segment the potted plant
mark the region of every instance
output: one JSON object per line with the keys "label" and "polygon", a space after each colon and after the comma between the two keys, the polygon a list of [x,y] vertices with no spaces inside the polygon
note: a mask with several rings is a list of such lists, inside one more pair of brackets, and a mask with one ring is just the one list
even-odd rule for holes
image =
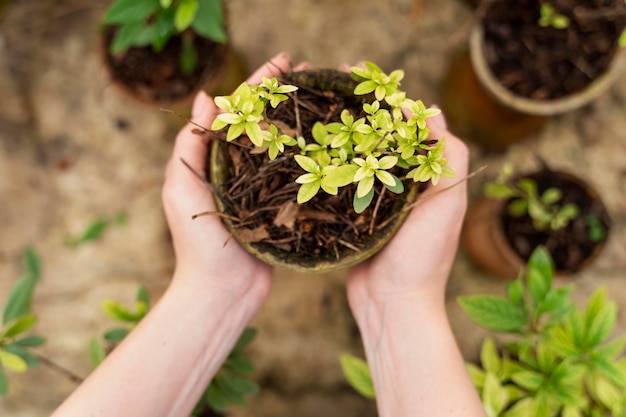
{"label": "potted plant", "polygon": [[442,104],[453,129],[490,150],[502,150],[509,144],[527,136],[538,129],[549,116],[570,111],[585,105],[600,95],[618,78],[626,59],[620,48],[626,41],[626,3],[622,0],[585,1],[561,0],[523,0],[512,2],[501,0],[489,0],[481,3],[477,10],[477,24],[469,37],[469,55],[453,58],[444,85]]}
{"label": "potted plant", "polygon": [[510,165],[505,166],[496,180],[487,184],[484,189],[485,196],[472,205],[466,218],[463,235],[464,248],[477,264],[496,276],[514,278],[537,246],[542,245],[551,253],[558,273],[569,274],[586,267],[598,256],[608,237],[611,221],[600,196],[582,179],[570,173],[551,169],[543,161],[541,169],[531,173],[515,175]]}
{"label": "potted plant", "polygon": [[[404,72],[397,70],[388,75],[369,61],[364,68],[353,66],[351,74],[330,70],[314,70],[284,74],[277,78],[266,79],[259,85],[242,84],[231,96],[216,97],[215,104],[224,111],[216,117],[210,131],[201,132],[214,139],[208,170],[220,215],[236,239],[250,252],[268,263],[302,271],[319,272],[337,269],[359,262],[379,250],[399,228],[416,196],[420,183],[454,175],[443,155],[445,140],[431,138],[425,119],[438,113],[439,109],[427,109],[422,102],[409,99],[399,87]],[[404,106],[413,113],[406,118],[402,111]]]}
{"label": "potted plant", "polygon": [[234,63],[227,41],[224,12],[221,0],[113,0],[102,19],[102,58],[113,83],[126,93],[142,102],[163,105],[189,101],[197,91],[203,88],[210,90],[215,87],[226,66]]}
{"label": "potted plant", "polygon": [[488,417],[554,417],[601,417],[610,415],[615,417],[626,416],[626,362],[623,355],[624,337],[612,338],[617,316],[616,303],[607,300],[605,288],[599,288],[588,298],[584,310],[577,307],[570,298],[574,286],[554,287],[554,267],[549,253],[544,247],[538,247],[528,261],[526,273],[506,285],[506,296],[481,295],[459,297],[459,304],[476,323],[502,336],[498,344],[491,336],[484,340],[480,355],[480,364],[467,363],[473,381],[480,394]]}

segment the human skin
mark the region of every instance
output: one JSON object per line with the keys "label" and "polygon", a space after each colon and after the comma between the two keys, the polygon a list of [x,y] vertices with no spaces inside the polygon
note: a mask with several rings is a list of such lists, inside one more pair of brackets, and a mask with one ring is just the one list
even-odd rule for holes
{"label": "human skin", "polygon": [[[233,240],[217,216],[191,217],[199,212],[216,210],[210,188],[195,173],[203,173],[209,142],[207,137],[192,133],[197,126],[209,127],[218,111],[210,97],[200,92],[193,105],[192,121],[179,132],[166,172],[162,199],[175,250],[176,266],[171,284],[153,309],[109,356],[54,412],[53,417],[118,416],[189,416],[202,393],[232,349],[245,326],[263,304],[270,290],[272,269],[246,252]],[[427,192],[422,203],[413,209],[405,224],[388,246],[371,260],[349,270],[347,284],[349,302],[361,330],[376,389],[378,408],[382,417],[451,415],[460,416],[483,416],[479,400],[466,372],[448,323],[443,303],[445,284],[453,261],[465,205],[465,184],[438,194],[451,181],[444,180]],[[436,121],[430,126],[435,137],[448,136],[446,154],[453,169],[461,176],[467,171],[467,150],[459,140],[449,135]],[[290,71],[289,56],[283,53],[274,57],[249,78],[249,84],[259,83],[262,77]],[[429,241],[418,251],[413,242],[425,239]]]}
{"label": "human skin", "polygon": [[433,139],[446,138],[445,156],[449,165],[457,174],[456,178],[444,179],[423,193],[399,231],[385,248],[374,257],[350,269],[347,275],[347,291],[349,304],[359,327],[375,389],[378,410],[381,417],[418,416],[485,416],[483,407],[468,374],[448,321],[445,305],[445,287],[453,264],[466,207],[466,183],[463,179],[468,172],[468,151],[465,145],[447,130],[444,118],[442,114],[426,120]]}

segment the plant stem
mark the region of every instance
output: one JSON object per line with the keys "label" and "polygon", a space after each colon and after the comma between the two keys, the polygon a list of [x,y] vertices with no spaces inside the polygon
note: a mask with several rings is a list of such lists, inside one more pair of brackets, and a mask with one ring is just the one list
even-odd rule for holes
{"label": "plant stem", "polygon": [[59,374],[67,378],[72,382],[79,384],[83,382],[84,378],[79,376],[73,372],[69,370],[47,358],[39,354],[33,354],[40,362]]}

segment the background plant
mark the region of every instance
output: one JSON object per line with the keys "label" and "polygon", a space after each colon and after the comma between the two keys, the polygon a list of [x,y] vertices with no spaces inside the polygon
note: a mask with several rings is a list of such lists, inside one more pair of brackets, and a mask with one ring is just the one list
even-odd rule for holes
{"label": "background plant", "polygon": [[111,54],[115,54],[125,51],[131,47],[142,47],[151,46],[155,52],[160,52],[173,36],[180,36],[182,40],[182,50],[180,58],[181,69],[186,73],[194,72],[197,62],[197,54],[193,46],[193,38],[192,33],[219,43],[226,43],[225,21],[224,12],[220,0],[115,0],[108,8],[102,20],[105,25],[117,27],[110,49]]}
{"label": "background plant", "polygon": [[568,17],[562,14],[557,13],[553,5],[547,2],[541,4],[540,9],[540,17],[538,21],[539,25],[543,27],[552,27],[556,29],[564,29],[569,27],[570,21]]}
{"label": "background plant", "polygon": [[[246,328],[226,360],[205,391],[195,408],[192,416],[200,416],[208,408],[220,414],[225,413],[229,405],[244,406],[247,402],[246,396],[259,392],[258,384],[246,378],[254,372],[254,364],[245,356],[244,348],[252,342],[256,336],[256,329]],[[134,308],[129,308],[120,303],[109,300],[103,300],[102,307],[105,314],[120,324],[104,332],[102,339],[106,342],[107,346],[98,338],[94,338],[90,341],[89,350],[89,357],[93,367],[97,367],[104,359],[108,351],[112,350],[145,316],[149,312],[151,305],[150,297],[145,287],[141,286],[137,290]]]}
{"label": "background plant", "polygon": [[562,191],[552,186],[539,194],[536,181],[531,178],[523,177],[515,179],[513,175],[513,168],[509,165],[505,165],[496,180],[485,185],[484,191],[487,196],[494,198],[508,201],[507,206],[509,214],[515,217],[520,217],[526,215],[530,216],[536,229],[540,231],[553,232],[567,226],[570,221],[578,216],[579,212],[578,206],[572,203],[566,204],[561,204],[562,196]]}
{"label": "background plant", "polygon": [[[453,177],[455,173],[446,165],[447,161],[443,154],[445,143],[443,138],[437,141],[428,140],[430,132],[426,125],[426,119],[439,113],[439,109],[427,109],[422,102],[406,98],[406,93],[398,88],[404,75],[400,69],[387,74],[374,63],[366,62],[365,68],[352,67],[352,76],[359,82],[354,91],[355,96],[373,94],[374,100],[363,105],[363,116],[355,115],[346,110],[341,113],[339,121],[326,124],[319,122],[312,128],[312,138],[307,142],[299,131],[294,138],[286,134],[268,118],[266,110],[268,104],[274,108],[297,93],[295,85],[279,85],[276,78],[264,78],[260,85],[248,85],[244,83],[230,96],[216,97],[215,104],[224,111],[217,116],[210,128],[215,131],[227,128],[226,141],[233,141],[245,133],[256,148],[267,150],[271,161],[283,152],[287,156],[292,156],[304,172],[295,180],[300,186],[297,198],[298,203],[305,203],[311,199],[321,190],[331,195],[336,195],[341,187],[356,184],[353,205],[357,213],[364,211],[370,204],[374,195],[374,186],[378,181],[389,191],[399,194],[404,191],[403,180],[390,171],[396,166],[402,169],[405,177],[416,182],[432,181],[436,185],[441,177]],[[408,118],[404,116],[403,108],[409,109],[412,113]]]}
{"label": "background plant", "polygon": [[35,287],[41,275],[40,257],[30,248],[24,255],[26,270],[24,275],[18,279],[10,291],[3,310],[2,325],[0,329],[0,396],[6,395],[9,390],[9,383],[7,371],[17,372],[21,373],[40,364],[38,358],[31,352],[32,348],[40,347],[45,344],[45,338],[30,333],[39,318],[32,312],[32,300]]}
{"label": "background plant", "polygon": [[532,254],[525,273],[506,285],[506,296],[482,295],[459,297],[459,304],[476,323],[494,332],[512,335],[514,341],[497,348],[493,338],[487,337],[483,343],[480,366],[468,364],[472,379],[481,396],[488,417],[554,416],[575,417],[626,416],[626,361],[622,355],[626,341],[625,337],[611,338],[617,315],[616,303],[608,301],[604,288],[597,289],[589,298],[584,309],[578,308],[570,298],[573,284],[558,288],[553,285],[554,270],[550,256],[545,248],[539,247]]}

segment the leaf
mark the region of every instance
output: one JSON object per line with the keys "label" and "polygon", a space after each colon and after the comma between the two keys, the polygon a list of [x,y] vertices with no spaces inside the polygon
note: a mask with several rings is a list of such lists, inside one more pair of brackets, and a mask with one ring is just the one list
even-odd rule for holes
{"label": "leaf", "polygon": [[5,396],[8,394],[9,384],[8,378],[6,375],[4,368],[0,365],[0,396]]}
{"label": "leaf", "polygon": [[31,335],[18,340],[14,343],[22,347],[26,348],[43,346],[46,342],[45,338],[41,336]]}
{"label": "leaf", "polygon": [[297,198],[297,203],[301,204],[305,203],[313,198],[318,192],[321,186],[321,179],[315,180],[317,181],[306,183],[301,185],[298,191]]}
{"label": "leaf", "polygon": [[[220,373],[221,381],[223,385],[221,386],[229,388],[223,391],[230,391],[234,393],[243,394],[253,394],[259,392],[259,386],[253,381],[240,376],[233,372],[221,370]],[[245,401],[240,405],[245,405]]]}
{"label": "leaf", "polygon": [[477,390],[482,391],[485,381],[486,376],[485,372],[474,364],[468,363],[466,366],[471,379],[473,383]]}
{"label": "leaf", "polygon": [[105,340],[113,342],[118,342],[122,340],[128,335],[129,331],[128,329],[124,328],[115,328],[105,332],[104,335]]}
{"label": "leaf", "polygon": [[37,317],[33,314],[29,314],[13,320],[3,326],[0,330],[0,339],[5,338],[12,338],[31,329],[35,325],[37,321]]}
{"label": "leaf", "polygon": [[404,186],[400,179],[394,175],[393,174],[389,174],[392,178],[395,184],[391,185],[385,183],[385,187],[392,192],[398,194],[400,194],[404,192]]}
{"label": "leaf", "polygon": [[562,193],[559,189],[552,187],[544,191],[540,198],[543,204],[550,205],[555,203],[559,201],[562,197]]}
{"label": "leaf", "polygon": [[140,1],[134,0],[115,0],[107,10],[103,18],[103,23],[111,25],[122,24],[133,22],[142,22],[152,14],[159,10],[160,6],[159,0],[144,0]]}
{"label": "leaf", "polygon": [[480,355],[482,367],[486,371],[491,373],[496,374],[501,370],[502,361],[498,353],[494,340],[490,337],[486,337],[483,342]]}
{"label": "leaf", "polygon": [[16,372],[20,373],[24,372],[28,369],[28,365],[26,361],[19,356],[13,353],[4,350],[0,350],[0,363],[10,370]]}
{"label": "leaf", "polygon": [[500,297],[488,295],[478,295],[476,296],[464,296],[458,298],[458,302],[468,315],[478,324],[491,330],[510,332],[520,332],[527,323],[527,318],[523,310],[518,307],[513,305],[507,300]]}
{"label": "leaf", "polygon": [[181,0],[178,4],[175,15],[174,24],[175,27],[178,32],[182,32],[189,27],[195,18],[199,5],[199,0]]}
{"label": "leaf", "polygon": [[124,306],[116,302],[109,300],[102,300],[102,308],[106,315],[115,320],[123,322],[134,323],[138,321],[137,314],[130,311]]}
{"label": "leaf", "polygon": [[225,19],[221,0],[202,0],[198,2],[198,9],[196,13],[195,18],[191,26],[193,30],[201,36],[212,40],[218,43],[227,43],[228,37],[225,28]]}
{"label": "leaf", "polygon": [[192,41],[187,38],[183,38],[179,59],[179,64],[182,71],[185,75],[190,75],[194,72],[197,67],[198,59],[197,52]]}
{"label": "leaf", "polygon": [[356,172],[360,168],[355,165],[350,164],[336,167],[336,168],[324,171],[325,174],[322,180],[323,183],[334,187],[342,187],[352,183]]}
{"label": "leaf", "polygon": [[253,373],[255,369],[253,363],[240,352],[236,351],[232,352],[224,363],[223,368],[235,372],[242,374],[249,375]]}
{"label": "leaf", "polygon": [[355,212],[358,214],[362,213],[370,204],[373,198],[374,194],[373,187],[366,195],[362,197],[358,197],[357,193],[354,194],[353,205]]}
{"label": "leaf", "polygon": [[508,400],[508,395],[506,390],[501,385],[496,375],[487,371],[482,394],[482,400],[486,413],[488,417],[497,417],[507,404]]}
{"label": "leaf", "polygon": [[584,316],[585,326],[585,345],[589,347],[595,346],[599,344],[607,338],[613,330],[617,316],[617,308],[615,303],[607,303],[606,298],[606,292],[605,288],[598,288],[590,297],[587,303]]}
{"label": "leaf", "polygon": [[31,311],[31,307],[32,299],[36,282],[36,279],[29,275],[21,278],[15,283],[10,292],[3,313],[3,323],[5,324],[27,314]]}
{"label": "leaf", "polygon": [[552,258],[549,251],[543,246],[538,246],[532,253],[528,261],[528,269],[536,271],[536,273],[540,274],[543,278],[548,283],[547,287],[551,287],[552,283],[552,278],[554,274],[554,267],[553,263]]}
{"label": "leaf", "polygon": [[39,362],[38,358],[32,354],[25,348],[21,346],[16,343],[12,343],[12,344],[5,346],[5,350],[8,352],[16,355],[26,362],[28,368],[33,368],[38,366]]}
{"label": "leaf", "polygon": [[148,291],[146,287],[142,285],[138,287],[138,290],[136,296],[136,300],[145,304],[147,310],[148,308],[149,310],[151,303],[150,296]]}
{"label": "leaf", "polygon": [[214,379],[209,385],[205,393],[204,397],[209,404],[212,409],[217,412],[222,414],[226,411],[227,403],[225,398],[221,390],[218,386],[216,379]]}
{"label": "leaf", "polygon": [[536,391],[543,385],[545,381],[545,377],[539,373],[532,371],[521,371],[513,374],[511,377],[512,380],[521,387],[531,391]]}
{"label": "leaf", "polygon": [[24,254],[24,260],[27,270],[28,276],[35,280],[39,279],[41,275],[41,263],[40,259],[38,255],[32,248],[28,248]]}
{"label": "leaf", "polygon": [[88,357],[91,365],[93,369],[94,369],[102,363],[106,355],[104,347],[100,341],[95,337],[90,340],[88,347]]}
{"label": "leaf", "polygon": [[256,338],[257,334],[257,330],[254,328],[246,327],[248,328],[245,328],[238,340],[233,350],[239,350],[243,348],[249,344]]}
{"label": "leaf", "polygon": [[300,167],[306,171],[307,172],[312,173],[316,173],[319,171],[319,167],[317,163],[313,159],[303,155],[295,155],[294,158]]}
{"label": "leaf", "polygon": [[516,196],[515,192],[508,184],[497,183],[493,183],[487,183],[483,190],[484,194],[489,197],[502,200],[507,200],[511,198]]}
{"label": "leaf", "polygon": [[340,357],[340,361],[343,373],[349,383],[358,393],[367,398],[371,399],[375,399],[375,393],[370,371],[365,361],[359,358],[349,354],[342,354]]}

